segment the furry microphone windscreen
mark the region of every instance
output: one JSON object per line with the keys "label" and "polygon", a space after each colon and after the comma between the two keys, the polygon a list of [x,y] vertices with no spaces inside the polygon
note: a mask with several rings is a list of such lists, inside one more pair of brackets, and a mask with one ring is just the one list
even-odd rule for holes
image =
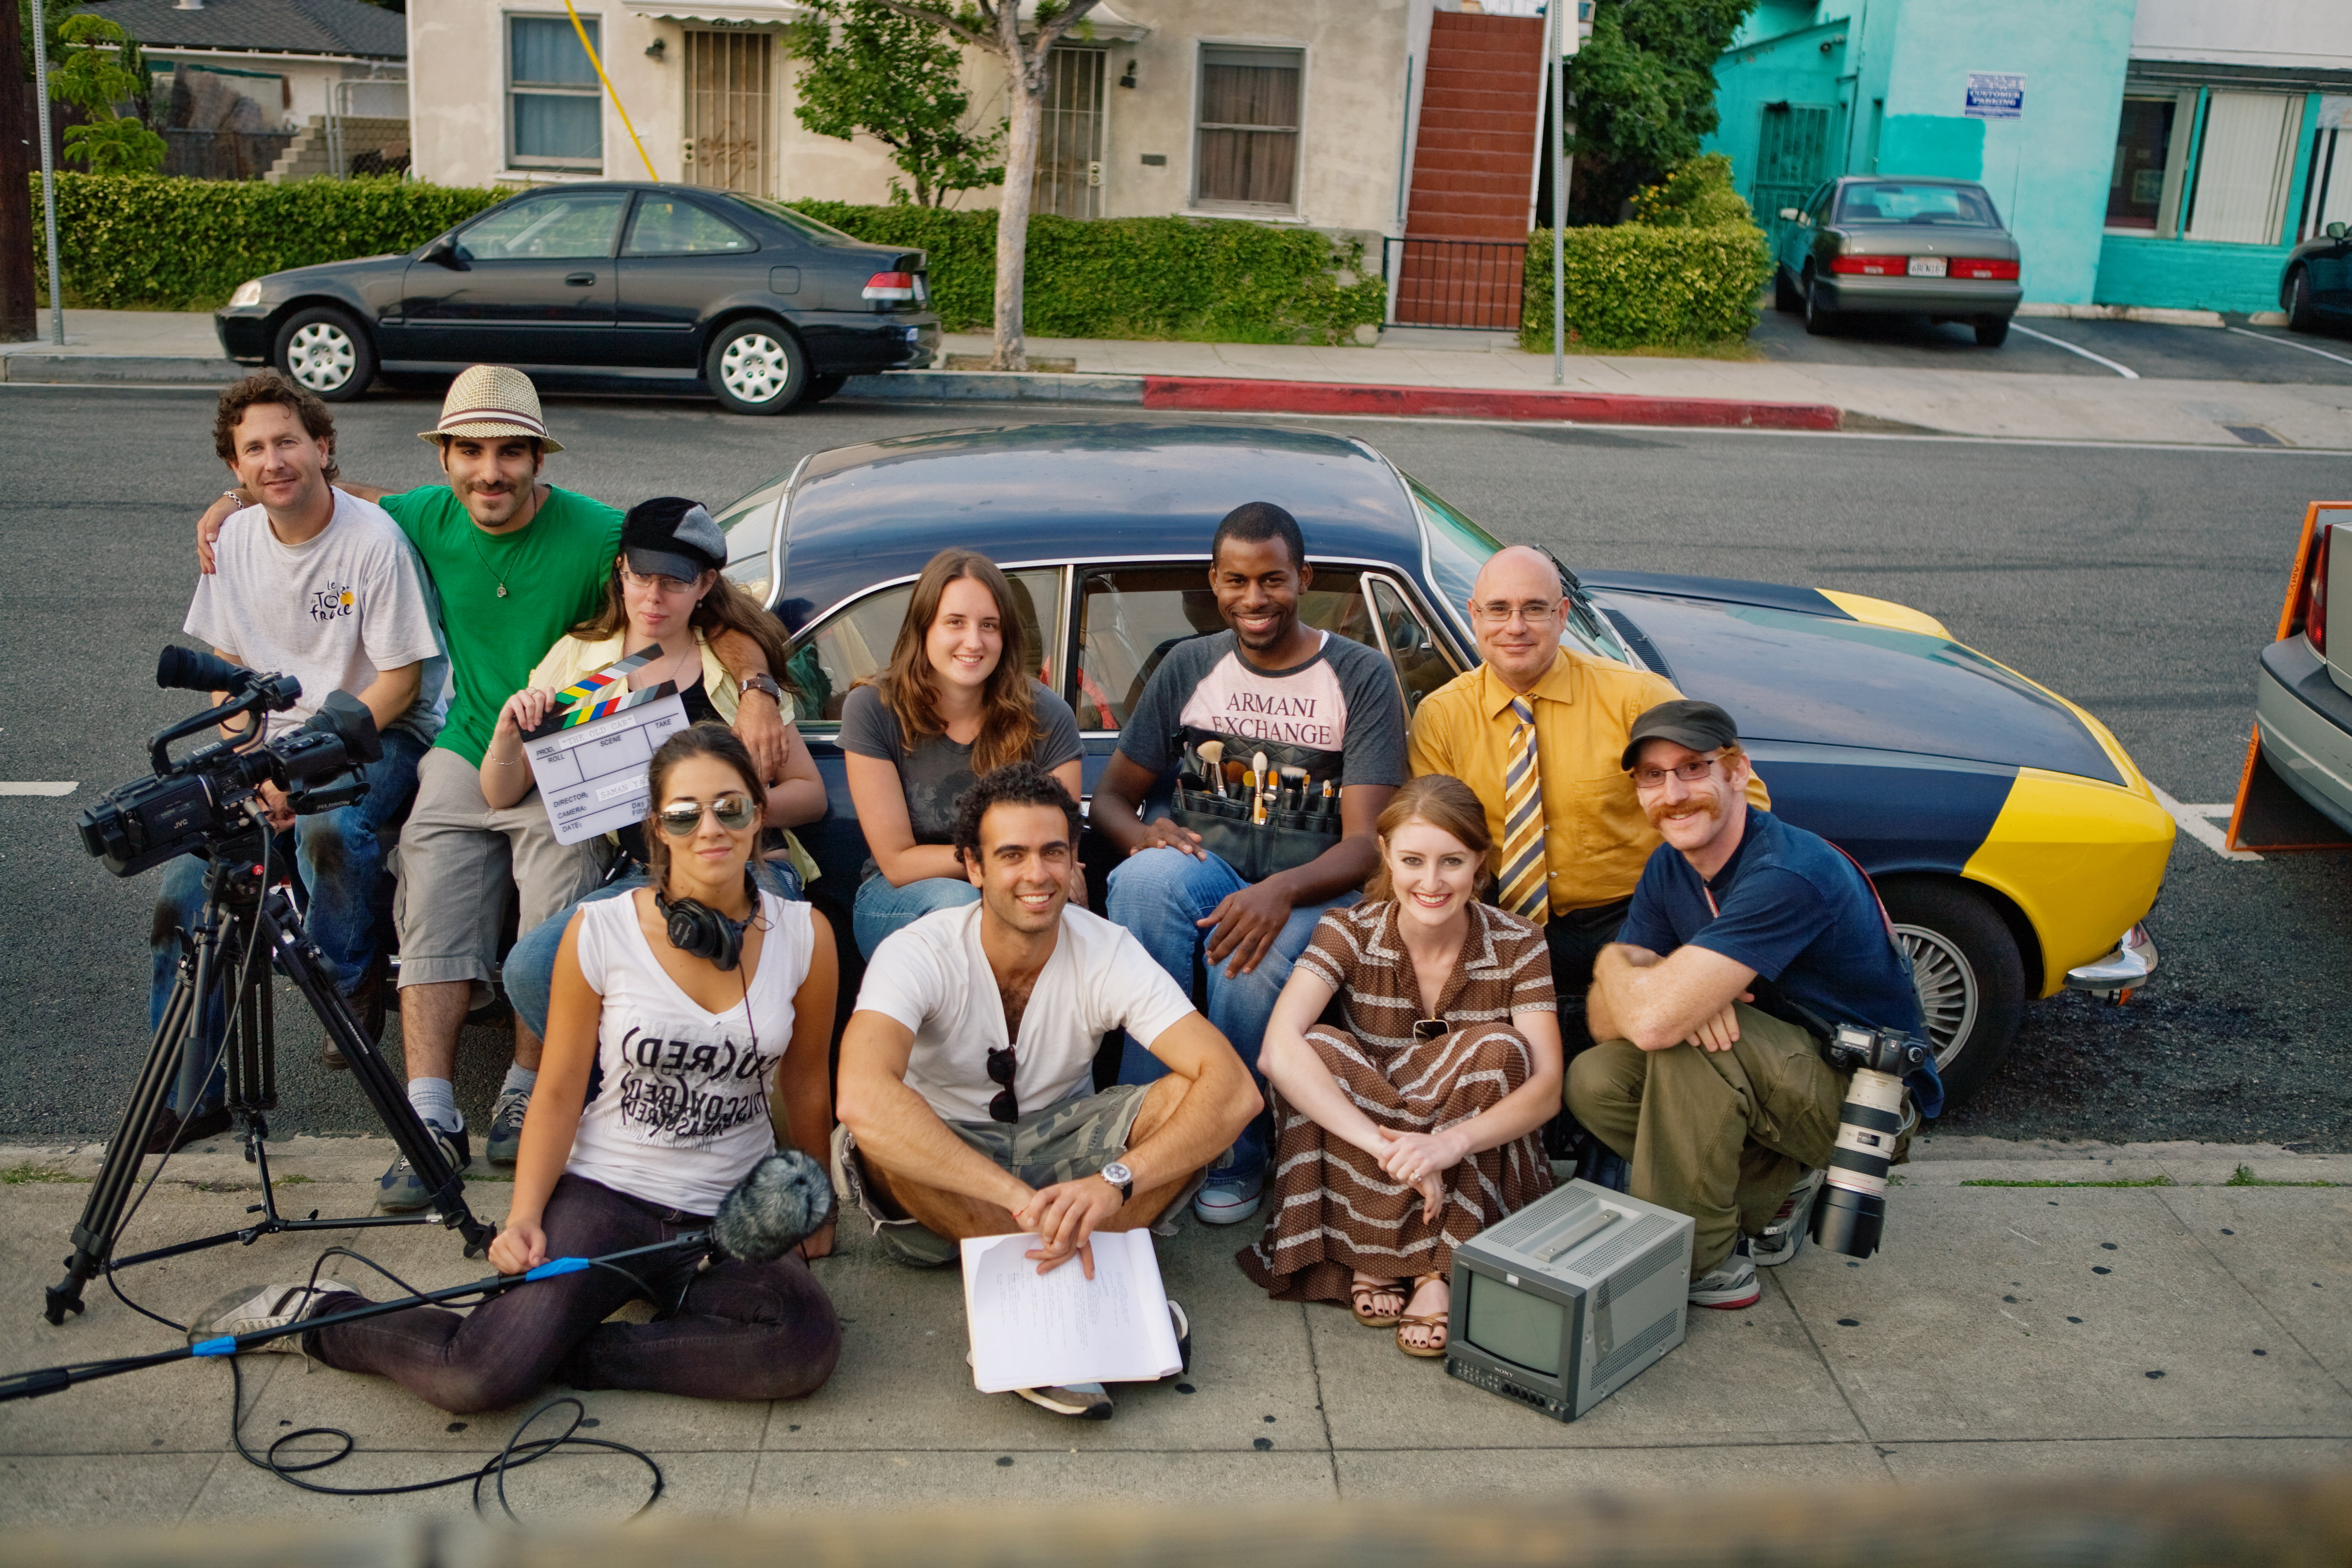
{"label": "furry microphone windscreen", "polygon": [[835,1195],[825,1168],[799,1150],[783,1150],[764,1158],[720,1202],[711,1226],[711,1238],[729,1256],[743,1261],[766,1262],[781,1258],[831,1218]]}

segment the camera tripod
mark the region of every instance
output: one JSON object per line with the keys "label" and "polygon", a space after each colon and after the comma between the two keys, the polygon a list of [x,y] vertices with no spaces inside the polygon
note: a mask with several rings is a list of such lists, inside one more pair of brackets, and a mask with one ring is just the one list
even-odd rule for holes
{"label": "camera tripod", "polygon": [[[244,833],[209,847],[205,903],[192,930],[184,930],[178,974],[124,1114],[72,1237],[66,1279],[47,1290],[45,1316],[52,1325],[84,1309],[82,1287],[100,1273],[273,1234],[437,1223],[463,1234],[467,1257],[484,1257],[496,1227],[473,1216],[463,1197],[461,1178],[408,1101],[404,1088],[336,988],[286,889],[262,886],[257,837]],[[420,1214],[331,1219],[288,1218],[278,1213],[268,1165],[266,1112],[277,1107],[270,973],[273,964],[301,992],[373,1110],[433,1194]],[[235,1027],[221,1044],[226,1058],[226,1104],[238,1125],[247,1162],[256,1165],[261,1201],[247,1209],[260,1219],[237,1229],[119,1258],[110,1256],[154,1121],[175,1079],[184,1112],[192,1114],[213,1065],[191,1049],[211,1001],[229,1002]]]}

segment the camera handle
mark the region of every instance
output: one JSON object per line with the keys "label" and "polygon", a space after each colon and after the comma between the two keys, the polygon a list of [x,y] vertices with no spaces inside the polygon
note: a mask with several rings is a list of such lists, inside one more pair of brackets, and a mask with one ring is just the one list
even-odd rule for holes
{"label": "camera handle", "polygon": [[[125,1112],[70,1239],[74,1247],[65,1279],[47,1290],[44,1315],[51,1325],[84,1310],[83,1286],[97,1274],[270,1234],[438,1223],[462,1233],[467,1257],[484,1257],[496,1227],[473,1216],[463,1197],[462,1180],[410,1105],[404,1089],[336,988],[285,895],[252,888],[245,865],[223,854],[206,873],[207,901],[190,936],[174,985]],[[369,1104],[434,1194],[425,1212],[415,1215],[287,1219],[278,1214],[268,1172],[264,1110],[275,1107],[274,1042],[270,1026],[268,970],[272,962],[299,990],[346,1060]],[[262,1218],[239,1229],[118,1258],[110,1256],[115,1235],[138,1182],[147,1139],[173,1079],[179,1076],[209,998],[243,993],[257,998],[257,1014],[240,1009],[238,1038],[229,1043],[232,1107],[241,1121],[247,1161],[257,1165],[262,1201],[247,1210]],[[183,1103],[193,1107],[205,1068],[198,1062]]]}

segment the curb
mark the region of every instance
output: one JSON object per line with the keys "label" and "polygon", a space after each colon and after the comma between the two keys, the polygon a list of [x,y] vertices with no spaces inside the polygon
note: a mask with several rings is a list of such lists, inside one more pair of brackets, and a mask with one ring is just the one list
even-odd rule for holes
{"label": "curb", "polygon": [[225,359],[177,356],[19,353],[0,355],[0,382],[28,384],[77,384],[111,382],[205,385],[226,384],[247,374],[247,367]]}
{"label": "curb", "polygon": [[2044,302],[2029,302],[2020,305],[2015,314],[2021,317],[2074,320],[2104,320],[2218,328],[2227,325],[2221,313],[2209,310],[2155,307]]}
{"label": "curb", "polygon": [[847,377],[839,396],[887,401],[1004,402],[1145,404],[1145,376],[1130,374],[910,370]]}

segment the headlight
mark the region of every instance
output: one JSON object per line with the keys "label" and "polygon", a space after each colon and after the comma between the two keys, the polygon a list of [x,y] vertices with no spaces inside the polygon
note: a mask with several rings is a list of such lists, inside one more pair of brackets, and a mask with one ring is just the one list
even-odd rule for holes
{"label": "headlight", "polygon": [[247,307],[257,306],[261,302],[262,282],[257,279],[245,281],[235,291],[229,300],[230,307]]}

